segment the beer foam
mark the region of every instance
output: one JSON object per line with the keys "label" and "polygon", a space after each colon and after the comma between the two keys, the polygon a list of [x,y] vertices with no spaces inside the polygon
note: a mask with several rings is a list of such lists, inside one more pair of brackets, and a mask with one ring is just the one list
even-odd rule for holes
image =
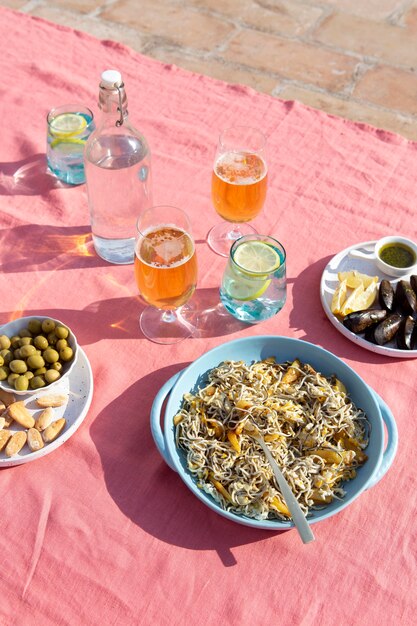
{"label": "beer foam", "polygon": [[[144,238],[137,243],[136,254],[139,260],[150,267],[164,269],[178,267],[184,264],[191,259],[194,254],[194,244],[192,238],[187,232],[172,224],[164,224],[155,229],[151,227],[143,233]],[[142,251],[142,246],[147,247],[150,254],[154,254],[159,260],[150,260],[144,258]],[[169,232],[169,230],[179,233],[179,237]]]}
{"label": "beer foam", "polygon": [[221,180],[229,184],[240,185],[244,185],[255,184],[264,178],[267,173],[267,167],[265,161],[258,155],[247,152],[228,152],[221,155],[217,160],[214,166],[214,172]]}

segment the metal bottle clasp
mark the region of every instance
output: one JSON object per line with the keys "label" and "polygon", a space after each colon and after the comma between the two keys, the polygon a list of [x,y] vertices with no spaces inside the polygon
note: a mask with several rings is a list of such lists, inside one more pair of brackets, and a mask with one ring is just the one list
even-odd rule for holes
{"label": "metal bottle clasp", "polygon": [[119,104],[118,108],[116,109],[118,110],[120,114],[120,118],[116,121],[116,126],[119,127],[123,124],[124,120],[123,116],[122,99],[121,91],[121,87],[125,87],[124,86],[123,82],[120,86],[116,85],[115,86],[118,92]]}

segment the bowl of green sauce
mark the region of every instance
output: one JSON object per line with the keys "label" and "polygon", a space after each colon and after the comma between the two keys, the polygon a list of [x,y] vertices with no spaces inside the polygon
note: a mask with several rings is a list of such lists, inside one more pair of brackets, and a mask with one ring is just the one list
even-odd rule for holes
{"label": "bowl of green sauce", "polygon": [[380,270],[389,276],[400,277],[417,271],[417,245],[410,239],[400,236],[389,236],[383,238],[376,242],[375,247],[375,252],[376,262]]}

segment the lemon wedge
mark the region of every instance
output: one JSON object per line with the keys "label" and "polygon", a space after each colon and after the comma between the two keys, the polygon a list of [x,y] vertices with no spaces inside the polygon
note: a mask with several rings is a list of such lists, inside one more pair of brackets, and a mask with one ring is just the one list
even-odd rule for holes
{"label": "lemon wedge", "polygon": [[80,134],[87,126],[87,121],[81,114],[73,113],[63,113],[54,118],[50,123],[50,131],[53,136],[57,137],[66,138],[71,136]]}
{"label": "lemon wedge", "polygon": [[235,250],[233,258],[234,262],[242,269],[248,272],[266,275],[270,274],[278,269],[282,263],[279,255],[273,247],[267,243],[262,241],[248,241],[240,244]]}
{"label": "lemon wedge", "polygon": [[354,290],[351,295],[347,298],[340,311],[340,314],[344,316],[350,313],[366,309],[372,306],[377,294],[377,283],[373,282],[365,289],[362,282]]}
{"label": "lemon wedge", "polygon": [[340,282],[345,281],[348,288],[356,289],[362,282],[365,289],[369,287],[370,284],[378,282],[378,276],[371,276],[361,273],[356,270],[352,270],[345,272],[338,272],[338,278]]}
{"label": "lemon wedge", "polygon": [[337,315],[341,313],[341,310],[346,298],[347,288],[347,280],[342,280],[339,285],[336,289],[333,295],[331,305],[331,310],[333,314]]}

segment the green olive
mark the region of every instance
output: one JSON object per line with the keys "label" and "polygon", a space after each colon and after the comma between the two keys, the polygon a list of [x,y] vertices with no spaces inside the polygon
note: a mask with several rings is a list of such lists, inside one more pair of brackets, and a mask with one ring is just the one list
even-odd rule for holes
{"label": "green olive", "polygon": [[61,360],[65,362],[66,362],[70,361],[73,357],[73,350],[68,346],[67,346],[60,351],[59,355]]}
{"label": "green olive", "polygon": [[45,363],[45,362],[42,356],[38,355],[31,355],[33,356],[29,356],[27,360],[27,364],[31,369],[35,370],[39,368],[44,367]]}
{"label": "green olive", "polygon": [[20,337],[16,335],[14,336],[12,336],[10,340],[12,350],[17,348],[20,347],[20,343],[21,337]]}
{"label": "green olive", "polygon": [[0,366],[0,381],[5,380],[7,379],[10,373],[10,369],[6,366]]}
{"label": "green olive", "polygon": [[43,352],[43,356],[44,360],[48,363],[53,363],[58,361],[60,357],[60,355],[57,351],[52,348],[48,348]]}
{"label": "green olive", "polygon": [[16,390],[20,391],[24,391],[28,389],[29,385],[29,381],[24,375],[23,375],[18,376],[14,381],[14,386]]}
{"label": "green olive", "polygon": [[16,359],[10,362],[9,366],[12,372],[19,374],[24,374],[27,370],[27,366],[25,361]]}
{"label": "green olive", "polygon": [[29,389],[38,389],[54,382],[61,377],[65,364],[74,358],[74,352],[68,342],[71,332],[69,328],[49,318],[42,320],[33,317],[26,326],[11,337],[0,335],[0,380],[9,379],[10,386],[18,391],[25,391]]}
{"label": "green olive", "polygon": [[33,335],[37,335],[41,333],[42,327],[41,321],[37,319],[33,319],[28,322],[28,328]]}
{"label": "green olive", "polygon": [[11,345],[11,340],[5,335],[0,335],[0,348],[1,350],[5,349],[9,349]]}
{"label": "green olive", "polygon": [[28,357],[36,354],[36,348],[32,345],[26,345],[24,346],[23,347],[19,349],[21,357],[26,359]]}
{"label": "green olive", "polygon": [[28,328],[24,328],[20,330],[18,334],[19,334],[20,338],[27,337],[32,337],[32,335]]}
{"label": "green olive", "polygon": [[54,369],[50,369],[45,372],[45,373],[44,377],[46,382],[49,384],[59,379],[60,377],[61,376],[59,372]]}
{"label": "green olive", "polygon": [[55,346],[56,350],[58,350],[59,351],[68,346],[68,343],[66,339],[60,339],[56,342]]}
{"label": "green olive", "polygon": [[29,381],[31,389],[37,389],[45,386],[45,381],[42,376],[35,376]]}
{"label": "green olive", "polygon": [[67,339],[68,335],[69,335],[69,331],[66,327],[59,325],[55,328],[55,333],[58,338],[61,339]]}
{"label": "green olive", "polygon": [[15,373],[10,373],[7,379],[9,385],[13,387],[14,387],[14,382],[19,376],[19,374]]}
{"label": "green olive", "polygon": [[6,365],[7,366],[13,358],[13,354],[10,350],[6,349],[0,351],[0,355],[2,356],[4,361],[4,365]]}
{"label": "green olive", "polygon": [[48,343],[52,346],[56,344],[58,340],[58,338],[55,333],[56,332],[52,332],[47,335]]}
{"label": "green olive", "polygon": [[33,343],[33,338],[31,337],[24,337],[20,339],[19,343],[19,347],[23,347],[24,345],[28,345]]}
{"label": "green olive", "polygon": [[41,325],[43,333],[49,333],[55,329],[55,322],[51,319],[46,319],[44,320],[43,320]]}
{"label": "green olive", "polygon": [[34,342],[35,347],[41,350],[45,350],[48,346],[48,342],[47,338],[42,335],[39,335],[35,337]]}

